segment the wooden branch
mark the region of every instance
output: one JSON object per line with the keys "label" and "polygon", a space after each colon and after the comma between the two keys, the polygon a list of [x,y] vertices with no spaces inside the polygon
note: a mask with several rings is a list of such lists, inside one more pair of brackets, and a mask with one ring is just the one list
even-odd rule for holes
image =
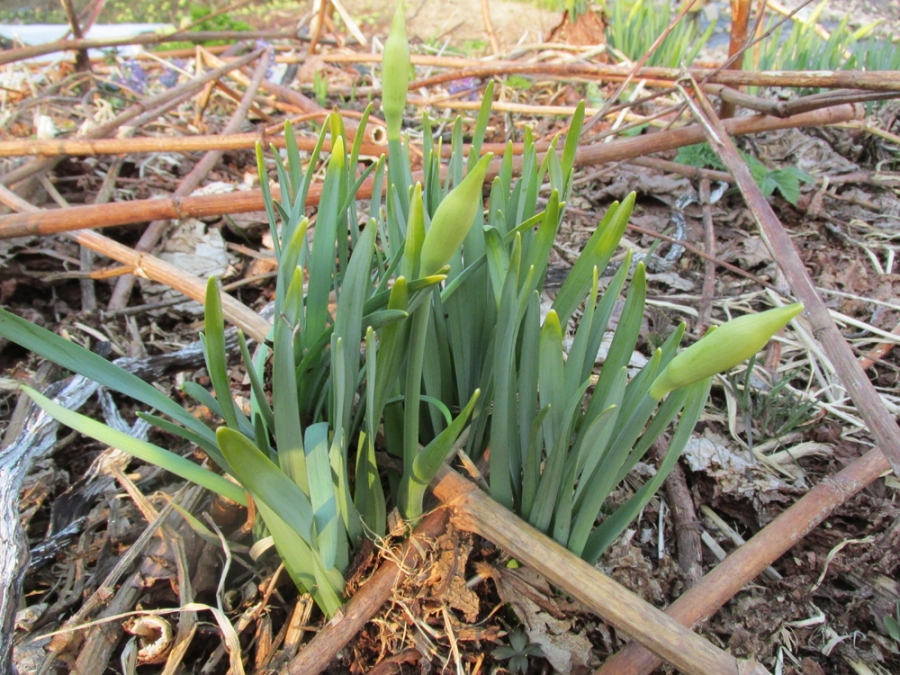
{"label": "wooden branch", "polygon": [[685,673],[692,675],[716,675],[760,674],[769,672],[759,664],[743,663],[686,629],[675,620],[648,604],[583,560],[530,526],[445,465],[432,485],[434,494],[454,510],[453,524],[465,530],[474,532],[493,542],[522,562],[541,574],[549,581],[588,606],[593,612]]}
{"label": "wooden branch", "polygon": [[[231,213],[239,213],[263,210],[262,193],[257,190],[220,195],[121,202],[99,206],[90,205],[40,213],[8,215],[0,218],[0,239],[21,236],[38,236],[79,229],[107,227],[163,219],[195,217],[200,218]],[[623,160],[693,144],[704,141],[703,127],[695,125],[686,128],[593,145],[579,147],[575,159],[576,165],[583,166]],[[730,134],[744,134],[785,128],[831,124],[857,118],[862,112],[849,104],[783,119],[761,116],[735,118],[724,123]],[[320,186],[312,186],[307,204],[316,204],[320,193]],[[359,196],[363,198],[370,194],[371,184],[365,184]],[[495,175],[501,165],[498,159],[492,165],[490,175]],[[495,144],[485,144],[484,152],[497,149],[502,153],[505,148],[495,148]],[[514,167],[520,167],[521,157],[514,160]]]}
{"label": "wooden branch", "polygon": [[805,306],[805,314],[811,323],[815,337],[820,341],[826,354],[834,366],[843,384],[876,442],[890,462],[896,476],[900,476],[900,428],[861,366],[852,350],[835,324],[809,276],[793,242],[757,185],[729,135],[728,130],[716,114],[705,95],[698,87],[693,87],[699,105],[692,105],[695,115],[702,125],[711,146],[732,174],[775,260],[783,271],[795,295]]}
{"label": "wooden branch", "polygon": [[[751,4],[751,0],[732,0],[731,5],[732,15],[729,48],[728,56],[730,60],[738,56],[743,51],[747,38]],[[736,108],[735,102],[724,98],[721,104],[720,115],[722,119],[733,118]],[[742,58],[737,58],[731,68],[741,71],[742,65]]]}
{"label": "wooden branch", "polygon": [[[900,71],[755,71],[717,70],[705,68],[685,69],[657,67],[644,67],[635,72],[634,79],[640,79],[676,82],[687,74],[697,80],[737,87],[746,86],[863,89],[878,91],[900,91]],[[627,78],[632,70],[630,66],[612,66],[582,63],[550,64],[503,61],[436,74],[410,83],[411,90],[466,78],[487,78],[500,75],[521,74],[549,75],[570,78],[584,78],[610,80],[621,80]]]}
{"label": "wooden branch", "polygon": [[[128,154],[158,152],[172,152],[183,153],[201,151],[220,151],[250,149],[259,141],[266,147],[271,143],[284,148],[284,137],[280,135],[268,135],[262,132],[234,133],[174,137],[170,136],[127,138],[77,138],[40,140],[34,139],[24,139],[12,141],[0,141],[0,156],[25,156],[34,155],[46,157],[61,156],[90,156],[110,154]],[[385,152],[386,146],[364,143],[361,149],[363,155],[377,156]],[[298,147],[302,150],[313,150],[317,139],[297,137]],[[330,151],[330,142],[326,141],[323,149]]]}
{"label": "wooden branch", "polygon": [[215,31],[181,32],[164,35],[153,33],[145,33],[138,35],[119,38],[61,40],[53,42],[7,50],[0,52],[0,65],[16,62],[62,51],[76,51],[86,49],[100,49],[132,45],[151,45],[179,41],[200,43],[211,40],[252,40],[299,39],[295,33],[275,30],[259,30],[257,31]]}
{"label": "wooden branch", "polygon": [[[857,459],[832,477],[826,478],[712,570],[696,585],[667,608],[665,613],[685,626],[695,626],[712,615],[772,563],[798,543],[803,537],[822,522],[838,507],[843,504],[890,469],[890,465],[882,452],[876,448]],[[636,643],[631,643],[605,662],[595,675],[648,675],[660,665],[660,659]]]}
{"label": "wooden branch", "polygon": [[[237,108],[223,130],[227,134],[238,130],[246,118],[269,64],[268,54],[264,53],[259,60],[252,80],[246,90]],[[181,181],[174,193],[174,197],[184,197],[189,195],[196,189],[219,162],[224,154],[221,150],[208,151]],[[120,277],[116,282],[107,308],[114,311],[124,309],[128,303],[136,277],[129,274]],[[170,221],[166,220],[157,220],[151,222],[134,248],[139,252],[151,252],[158,242]]]}
{"label": "wooden branch", "polygon": [[[205,73],[187,82],[131,106],[111,120],[89,130],[82,135],[86,138],[100,138],[113,133],[128,122],[137,123],[141,116],[149,111],[153,113],[154,109],[164,107],[198,89],[208,82],[214,81],[231,70],[254,61],[263,51],[259,50],[230,62],[224,66]],[[52,167],[56,162],[52,159],[37,159],[0,176],[0,184],[10,186],[31,176]]]}

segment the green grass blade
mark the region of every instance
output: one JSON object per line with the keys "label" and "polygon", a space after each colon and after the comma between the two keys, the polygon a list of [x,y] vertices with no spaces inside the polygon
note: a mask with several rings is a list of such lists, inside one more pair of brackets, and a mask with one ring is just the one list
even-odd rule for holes
{"label": "green grass blade", "polygon": [[635,200],[635,193],[630,193],[621,204],[613,204],[593,235],[592,235],[559,291],[553,305],[562,323],[567,322],[571,315],[584,298],[590,286],[594,266],[603,271],[613,255],[626,228]]}
{"label": "green grass blade", "polygon": [[274,430],[278,453],[278,461],[281,468],[293,481],[305,495],[309,495],[309,490],[299,404],[296,380],[294,374],[294,356],[293,331],[284,316],[276,318],[274,337],[273,374],[273,400]]}
{"label": "green grass blade", "polygon": [[416,455],[409,471],[403,476],[403,486],[401,490],[401,511],[406,519],[411,520],[421,516],[423,496],[426,488],[448,456],[462,431],[480,395],[480,390],[476,390],[456,419],[421,451]]}
{"label": "green grass blade", "polygon": [[230,380],[227,370],[227,355],[225,350],[224,317],[221,300],[219,284],[216,277],[210,277],[207,284],[205,311],[205,355],[209,374],[223,418],[229,428],[239,429],[238,414],[230,389]]}
{"label": "green grass blade", "polygon": [[593,564],[603,552],[635,518],[658,490],[680,456],[698,421],[708,398],[712,377],[685,388],[687,402],[671,441],[669,449],[655,475],[636,492],[634,496],[603,522],[590,536],[582,554],[583,558]]}
{"label": "green grass blade", "polygon": [[338,548],[339,524],[337,506],[331,468],[328,455],[329,447],[329,426],[326,421],[308,426],[305,431],[304,446],[306,453],[307,478],[310,492],[310,501],[315,524],[316,539],[323,564],[326,568],[334,567]]}
{"label": "green grass blade", "polygon": [[[238,330],[238,339],[244,365],[247,374],[250,381],[252,396],[252,403],[261,414],[268,428],[274,428],[274,414],[266,396],[265,389],[260,378],[260,374],[255,365],[254,360],[250,354],[246,339],[242,331]],[[262,350],[268,351],[263,345]]]}
{"label": "green grass blade", "polygon": [[141,460],[155,465],[236,502],[246,505],[247,501],[242,489],[219,475],[201,467],[187,459],[107,426],[97,421],[59,405],[31,388],[23,386],[22,390],[46,412],[60,422],[71,428],[100,442],[124,451]]}
{"label": "green grass blade", "polygon": [[163,394],[151,385],[100,356],[72,342],[0,308],[0,335],[40,356],[113,390],[130,397],[176,420],[211,444],[215,444],[215,436],[209,428],[174,401]]}
{"label": "green grass blade", "polygon": [[220,427],[216,433],[220,449],[235,471],[235,476],[246,489],[253,495],[256,502],[264,502],[314,549],[318,548],[314,527],[314,516],[309,499],[291,479],[259,450],[256,445],[245,436],[226,427]]}
{"label": "green grass blade", "polygon": [[479,159],[481,148],[490,118],[493,99],[494,82],[492,79],[488,84],[483,95],[481,107],[478,114],[469,147],[468,168],[471,171]]}
{"label": "green grass blade", "polygon": [[521,236],[517,236],[513,248],[503,286],[497,322],[493,355],[494,380],[494,395],[490,435],[491,454],[490,459],[490,486],[493,499],[512,510],[519,485],[521,472],[521,452],[515,426],[518,415],[515,364],[516,340],[519,330],[517,287],[521,257]]}
{"label": "green grass blade", "polygon": [[217,463],[221,467],[227,467],[227,463],[219,451],[217,446],[211,444],[207,438],[203,437],[191,430],[170,421],[164,418],[150,413],[138,412],[136,415],[161,430],[172,434],[182,439],[199,447]]}
{"label": "green grass blade", "polygon": [[268,175],[265,164],[265,160],[261,143],[256,142],[256,155],[258,172],[265,210],[267,215],[270,230],[276,257],[280,259],[281,253],[281,243],[279,239],[278,232],[277,221],[270,188]]}

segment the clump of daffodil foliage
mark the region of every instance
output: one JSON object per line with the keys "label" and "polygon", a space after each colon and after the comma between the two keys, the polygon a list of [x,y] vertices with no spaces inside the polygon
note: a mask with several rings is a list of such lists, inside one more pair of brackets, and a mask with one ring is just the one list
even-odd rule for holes
{"label": "clump of daffodil foliage", "polygon": [[[552,247],[571,192],[575,152],[585,109],[580,105],[563,144],[556,140],[542,157],[527,127],[517,176],[511,143],[501,158],[481,153],[494,89],[489,85],[468,146],[464,146],[461,120],[453,128],[449,160],[443,165],[441,142],[434,143],[430,119],[422,119],[422,177],[412,178],[409,137],[403,134],[409,58],[402,5],[397,10],[383,59],[383,106],[391,154],[361,168],[361,133],[350,140],[338,115],[330,116],[312,153],[301,158],[291,125],[285,127],[286,151],[273,157],[280,195],[270,194],[268,168],[262,147],[257,149],[260,179],[279,266],[270,339],[252,349],[240,335],[240,355],[252,386],[249,407],[240,407],[230,391],[221,292],[214,278],[208,284],[203,344],[214,395],[194,383],[184,390],[223,420],[215,431],[149,385],[79,346],[0,310],[0,334],[159,411],[144,418],[203,450],[217,467],[209,470],[167,449],[134,439],[26,390],[36,402],[67,425],[240,503],[255,503],[259,536],[270,535],[293,580],[331,616],[344,601],[344,573],[362,537],[385,534],[386,510],[393,504],[407,520],[421,516],[426,486],[457,448],[478,459],[489,451],[489,484],[492,497],[580,556],[593,562],[648,502],[683,449],[706,402],[712,376],[753,355],[802,308],[797,304],[726,323],[678,355],[684,325],[677,327],[638,373],[629,375],[628,364],[639,337],[646,292],[645,268],[625,261],[601,293],[600,275],[616,251],[632,210],[634,195],[610,206],[545,313],[541,301]],[[671,434],[670,449],[657,473],[618,510],[600,516],[607,498],[663,431]],[[599,375],[595,375],[596,358],[616,302],[625,293],[624,307]],[[307,193],[321,164],[325,170],[314,228],[307,216]],[[372,182],[372,198],[362,203],[354,196],[364,180]],[[567,351],[563,339],[577,310],[581,316]],[[380,468],[379,450],[396,458]]]}

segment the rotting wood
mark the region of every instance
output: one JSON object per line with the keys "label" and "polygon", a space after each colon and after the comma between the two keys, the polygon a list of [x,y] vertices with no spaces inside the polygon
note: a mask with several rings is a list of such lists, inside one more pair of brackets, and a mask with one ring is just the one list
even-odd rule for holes
{"label": "rotting wood", "polygon": [[433,493],[454,511],[453,524],[460,528],[481,535],[545,577],[549,581],[586,605],[596,614],[688,675],[760,675],[769,672],[759,663],[742,662],[690,631],[673,619],[634,595],[591,565],[535,529],[489,497],[472,483],[444,465],[432,485]]}
{"label": "rotting wood", "polygon": [[[700,582],[668,607],[664,612],[686,626],[695,626],[712,615],[772,563],[789,550],[840,506],[892,468],[880,449],[876,448],[857,459],[833,476],[826,478],[708,573]],[[660,665],[660,659],[636,643],[631,643],[605,662],[595,675],[648,675]]]}
{"label": "rotting wood", "polygon": [[[239,213],[263,210],[262,193],[258,190],[221,195],[145,200],[115,203],[98,206],[91,205],[41,213],[8,215],[0,218],[0,239],[23,236],[39,236],[73,230],[117,226],[162,219],[194,217],[200,218],[232,213]],[[577,167],[639,157],[646,154],[674,149],[703,141],[705,137],[701,125],[693,125],[686,128],[598,144],[578,147],[575,160]],[[794,127],[827,125],[855,119],[862,113],[856,106],[846,104],[784,119],[762,116],[734,118],[725,122],[726,129],[733,134],[746,134]],[[308,205],[316,204],[321,188],[314,185],[310,190]],[[365,183],[358,196],[363,199],[370,194],[371,183]],[[501,160],[494,160],[488,175],[496,175]],[[485,144],[483,150],[487,152],[496,149],[492,144]],[[521,163],[521,158],[515,158],[514,167]],[[274,195],[277,200],[278,194],[276,189]]]}
{"label": "rotting wood", "polygon": [[830,313],[818,293],[793,242],[754,180],[746,163],[741,157],[724,124],[717,117],[709,101],[699,88],[693,87],[698,105],[692,105],[696,118],[702,123],[708,142],[731,173],[759,227],[763,239],[787,279],[794,294],[805,306],[804,315],[809,319],[815,338],[819,341],[874,439],[890,462],[895,474],[900,478],[900,428],[831,317]]}

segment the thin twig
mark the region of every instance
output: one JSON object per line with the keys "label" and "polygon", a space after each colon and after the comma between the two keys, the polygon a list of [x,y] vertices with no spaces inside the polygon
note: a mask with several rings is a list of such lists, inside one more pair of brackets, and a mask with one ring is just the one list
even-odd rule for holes
{"label": "thin twig", "polygon": [[[832,512],[890,469],[890,465],[882,452],[876,448],[857,459],[833,476],[825,479],[707,574],[697,585],[680,597],[666,609],[666,614],[686,626],[696,626],[712,615],[765,569],[828,517]],[[636,642],[632,642],[604,663],[594,675],[648,675],[660,665],[661,660]]]}
{"label": "thin twig", "polygon": [[760,190],[730,137],[724,124],[718,119],[707,98],[697,86],[692,89],[698,105],[692,105],[695,115],[702,124],[709,143],[732,174],[759,226],[764,240],[772,251],[774,259],[784,272],[795,295],[805,304],[805,313],[813,327],[815,336],[820,342],[875,440],[889,460],[896,475],[900,477],[900,429],[832,319],[828,309],[820,298],[793,242]]}
{"label": "thin twig", "polygon": [[[246,118],[269,64],[269,55],[265,51],[261,57],[253,77],[239,105],[222,131],[226,134],[235,133],[241,126]],[[206,153],[179,185],[173,194],[176,198],[190,195],[202,182],[220,161],[224,153],[218,150]],[[134,275],[124,275],[118,279],[107,307],[111,311],[121,310],[127,305],[135,280]],[[148,252],[153,250],[168,225],[169,220],[158,220],[151,222],[135,246],[137,252]]]}
{"label": "thin twig", "polygon": [[[240,213],[262,210],[263,204],[261,191],[255,190],[221,195],[189,197],[181,199],[155,199],[116,203],[100,206],[88,205],[65,210],[40,213],[6,215],[0,218],[0,239],[21,236],[43,235],[78,229],[116,226],[167,218],[206,217],[228,213]],[[578,167],[628,159],[702,142],[705,134],[699,124],[686,128],[607,143],[578,147],[575,163]],[[818,126],[840,122],[857,117],[861,113],[852,106],[846,105],[796,116],[787,120],[761,116],[735,118],[724,123],[730,134],[743,134],[803,126]],[[317,204],[320,187],[314,184],[309,193],[308,205]],[[503,152],[506,148],[501,144],[484,144],[482,150]],[[362,199],[371,194],[371,183],[364,183],[358,195]],[[500,169],[500,160],[494,160],[488,174],[492,178]],[[515,169],[520,170],[521,158],[516,158],[513,163]]]}

